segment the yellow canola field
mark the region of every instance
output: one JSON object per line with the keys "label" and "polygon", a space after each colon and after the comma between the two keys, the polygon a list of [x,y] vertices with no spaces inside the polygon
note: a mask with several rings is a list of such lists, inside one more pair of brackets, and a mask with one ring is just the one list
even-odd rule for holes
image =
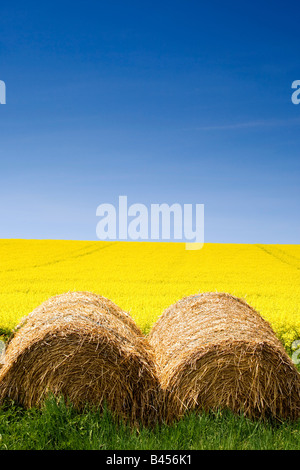
{"label": "yellow canola field", "polygon": [[151,326],[166,307],[183,297],[200,292],[213,291],[227,292],[243,298],[261,313],[269,322],[288,350],[294,340],[300,339],[300,245],[205,244],[201,250],[187,251],[184,243],[73,241],[49,240],[0,240],[0,334],[16,326],[20,319],[49,297],[68,291],[91,291],[109,298],[125,310],[129,311],[141,328],[147,333]]}

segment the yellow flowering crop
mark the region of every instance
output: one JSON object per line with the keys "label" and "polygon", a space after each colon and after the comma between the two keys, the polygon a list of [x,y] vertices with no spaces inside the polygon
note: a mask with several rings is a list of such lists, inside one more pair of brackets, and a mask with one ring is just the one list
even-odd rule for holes
{"label": "yellow flowering crop", "polygon": [[164,243],[39,240],[0,240],[0,332],[14,327],[24,315],[51,296],[68,291],[83,290],[91,291],[109,298],[131,314],[142,329],[146,332],[166,307],[187,295],[208,291],[218,291],[227,292],[243,298],[262,314],[264,318],[269,321],[275,332],[289,350],[293,341],[300,338],[300,245],[205,244],[201,250],[187,251],[184,243]]}

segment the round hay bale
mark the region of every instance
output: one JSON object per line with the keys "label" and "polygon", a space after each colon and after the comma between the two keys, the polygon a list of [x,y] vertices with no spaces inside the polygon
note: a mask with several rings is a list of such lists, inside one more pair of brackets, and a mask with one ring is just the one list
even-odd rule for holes
{"label": "round hay bale", "polygon": [[13,334],[27,322],[40,318],[44,313],[48,314],[51,309],[54,313],[59,306],[60,312],[66,305],[69,309],[71,305],[75,307],[77,312],[80,311],[81,305],[84,309],[84,305],[93,305],[106,311],[110,315],[114,315],[118,318],[122,319],[124,323],[139,335],[143,337],[142,333],[130,315],[109,299],[91,292],[81,291],[77,292],[69,292],[57,295],[50,298],[45,301],[22,319],[15,329]]}
{"label": "round hay bale", "polygon": [[237,413],[242,413],[251,418],[257,418],[298,419],[300,415],[300,375],[270,326],[258,313],[243,300],[224,293],[204,293],[184,298],[165,310],[154,326],[148,337],[150,343],[154,348],[161,385],[167,396],[167,402],[165,412],[167,421],[180,417],[187,411],[196,410],[222,409],[227,408]]}
{"label": "round hay bale", "polygon": [[62,396],[80,410],[87,404],[100,407],[106,404],[116,417],[127,420],[134,424],[152,425],[159,420],[158,409],[161,395],[152,350],[144,336],[130,325],[130,321],[124,322],[124,317],[120,310],[116,315],[95,298],[89,304],[88,296],[78,301],[78,296],[74,293],[53,301],[47,301],[24,321],[7,346],[4,365],[0,372],[0,404],[8,397],[28,408],[41,405],[50,392],[56,396]]}

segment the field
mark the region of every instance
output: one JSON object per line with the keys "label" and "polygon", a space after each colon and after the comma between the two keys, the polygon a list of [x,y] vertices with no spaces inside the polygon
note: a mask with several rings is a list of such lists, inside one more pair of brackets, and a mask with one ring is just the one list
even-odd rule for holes
{"label": "field", "polygon": [[4,333],[14,328],[22,317],[26,315],[35,307],[51,296],[68,291],[85,290],[95,292],[111,299],[122,308],[129,311],[144,332],[148,332],[151,326],[166,307],[187,295],[208,291],[224,291],[243,298],[261,313],[264,318],[269,321],[277,335],[289,351],[293,341],[300,338],[300,245],[272,245],[206,244],[201,250],[187,251],[184,244],[176,243],[106,242],[44,240],[0,240],[0,332]]}
{"label": "field", "polygon": [[[205,244],[200,251],[186,251],[183,243],[103,242],[44,240],[0,240],[0,334],[5,338],[21,319],[50,296],[69,291],[91,291],[109,298],[129,312],[146,334],[155,321],[166,307],[187,295],[208,291],[224,291],[243,298],[256,309],[270,324],[290,355],[292,342],[300,338],[300,245]],[[40,415],[38,411],[25,412],[15,407],[0,411],[0,448],[96,448],[114,449],[211,448],[297,448],[299,440],[299,423],[292,424],[284,423],[277,428],[230,415],[204,416],[188,418],[176,426],[150,432],[146,430],[135,436],[126,430],[117,432],[109,417],[100,417],[89,412],[80,416],[68,409],[49,402]],[[72,430],[66,423],[66,418],[74,424]],[[57,429],[50,436],[49,426]]]}

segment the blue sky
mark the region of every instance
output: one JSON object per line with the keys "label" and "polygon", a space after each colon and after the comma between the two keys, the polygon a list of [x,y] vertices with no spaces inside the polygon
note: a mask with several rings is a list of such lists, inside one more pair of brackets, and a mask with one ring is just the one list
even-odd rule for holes
{"label": "blue sky", "polygon": [[231,243],[299,243],[300,235],[300,106],[291,102],[292,82],[300,79],[299,41],[300,37],[298,6],[297,2],[253,2],[223,1],[95,1],[75,2],[55,0],[51,2],[13,1],[0,6],[0,79],[5,81],[7,89],[6,105],[0,105],[0,238],[44,238],[96,240],[96,207],[102,203],[117,204],[119,195],[128,195],[128,203],[197,203],[205,205],[205,241]]}

